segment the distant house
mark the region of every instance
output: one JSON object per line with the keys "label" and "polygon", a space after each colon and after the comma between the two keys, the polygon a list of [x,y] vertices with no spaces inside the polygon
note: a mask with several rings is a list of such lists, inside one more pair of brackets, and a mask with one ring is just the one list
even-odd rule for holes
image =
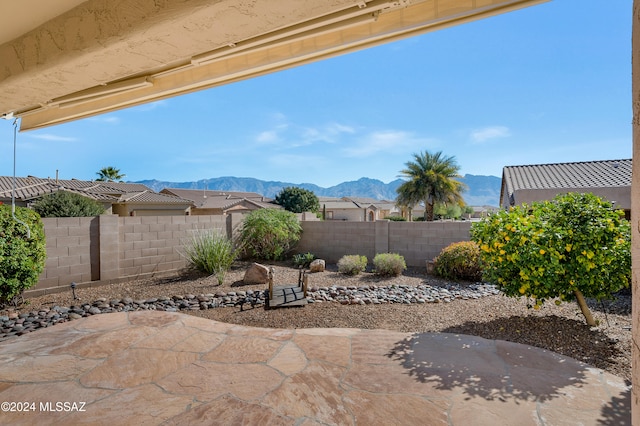
{"label": "distant house", "polygon": [[628,159],[613,160],[566,163],[513,166],[503,167],[502,184],[500,198],[501,207],[506,208],[524,203],[529,204],[533,202],[553,199],[556,195],[570,192],[587,193],[592,193],[614,203],[616,208],[623,209],[629,218],[631,207],[631,180],[632,160]]}
{"label": "distant house", "polygon": [[392,215],[400,215],[399,211],[394,202],[385,200],[376,200],[372,198],[358,197],[344,197],[340,198],[334,197],[318,197],[321,209],[324,212],[325,220],[363,221],[370,222],[386,218]]}
{"label": "distant house", "polygon": [[263,196],[257,193],[248,192],[219,191],[175,188],[165,188],[159,193],[186,199],[192,201],[191,215],[223,215],[231,213],[248,213],[254,210],[266,208],[281,208],[279,205],[273,204],[271,199]]}
{"label": "distant house", "polygon": [[466,219],[480,219],[485,217],[501,209],[498,207],[485,205],[483,206],[471,206],[473,211],[468,215],[466,214],[462,216]]}
{"label": "distant house", "polygon": [[[15,177],[15,205],[25,207],[29,207],[44,195],[60,191],[76,193],[96,201],[104,206],[106,214],[115,214],[121,216],[177,215],[189,215],[191,206],[191,201],[174,196],[156,193],[144,185],[118,182],[86,181],[73,179],[69,180],[47,179],[31,176],[27,177]],[[0,203],[8,204],[12,203],[12,197],[14,181],[12,177],[0,176]]]}

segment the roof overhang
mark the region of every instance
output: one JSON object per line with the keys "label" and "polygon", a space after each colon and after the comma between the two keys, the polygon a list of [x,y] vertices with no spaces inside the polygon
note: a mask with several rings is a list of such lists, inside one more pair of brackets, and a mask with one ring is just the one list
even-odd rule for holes
{"label": "roof overhang", "polygon": [[[0,35],[0,115],[21,117],[21,130],[35,129],[238,81],[364,48],[548,1],[543,0],[258,0],[251,2],[236,0],[166,0],[162,2],[143,0],[57,0],[53,2],[23,0],[11,3],[14,13],[3,14]],[[21,25],[2,27],[10,19]],[[31,12],[39,8],[35,18]]]}

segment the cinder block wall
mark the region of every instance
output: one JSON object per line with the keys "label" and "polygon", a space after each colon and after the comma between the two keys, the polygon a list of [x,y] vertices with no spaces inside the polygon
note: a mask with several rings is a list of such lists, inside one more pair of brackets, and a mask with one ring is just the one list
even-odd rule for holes
{"label": "cinder block wall", "polygon": [[177,270],[186,266],[186,261],[180,253],[181,248],[194,230],[216,229],[223,233],[227,233],[226,216],[153,216],[119,217],[118,278],[127,277],[147,276]]}
{"label": "cinder block wall", "polygon": [[376,253],[398,253],[403,255],[408,266],[421,267],[438,255],[442,249],[454,242],[470,240],[470,222],[396,222],[385,220],[373,222],[339,222],[331,221],[309,222],[302,222],[303,232],[301,240],[295,250],[298,253],[310,252],[330,263],[337,262],[343,255],[354,254],[365,255],[371,261]]}
{"label": "cinder block wall", "polygon": [[318,257],[332,263],[338,261],[341,256],[355,254],[364,255],[371,259],[375,254],[375,222],[322,221],[305,221],[301,223],[303,230],[302,237],[295,249],[297,253],[311,252]]}
{"label": "cinder block wall", "polygon": [[399,253],[403,255],[408,266],[425,266],[426,261],[430,261],[438,255],[442,249],[455,242],[470,240],[470,222],[456,221],[458,222],[387,222],[389,226],[389,246],[388,251],[392,253]]}
{"label": "cinder block wall", "polygon": [[98,240],[92,238],[92,233],[97,234],[96,227],[98,223],[98,218],[43,218],[45,232],[47,257],[44,270],[41,275],[36,288],[51,288],[63,285],[69,286],[70,282],[83,282],[92,281],[92,261],[98,253]]}
{"label": "cinder block wall", "polygon": [[186,261],[178,251],[194,229],[218,229],[227,235],[231,234],[241,222],[241,215],[234,214],[227,216],[157,216],[123,217],[106,215],[90,218],[44,218],[43,222],[45,229],[47,256],[45,267],[36,286],[25,293],[30,294],[40,294],[68,289],[71,282],[77,283],[79,287],[83,287],[170,273],[186,266]]}
{"label": "cinder block wall", "polygon": [[[45,268],[37,285],[25,293],[30,294],[39,294],[69,289],[70,282],[76,282],[79,287],[84,287],[172,273],[186,266],[186,261],[180,254],[179,250],[195,229],[218,229],[228,236],[237,231],[243,217],[240,213],[226,216],[211,215],[185,216],[152,216],[122,217],[107,215],[91,218],[61,218],[43,219],[47,241],[47,259]],[[295,251],[299,253],[311,252],[331,263],[336,262],[344,255],[353,254],[365,255],[371,262],[377,253],[398,253],[404,256],[408,266],[422,267],[440,253],[441,249],[453,242],[469,240],[470,222],[395,222],[383,220],[374,222],[322,221],[301,221],[303,229],[302,237]]]}

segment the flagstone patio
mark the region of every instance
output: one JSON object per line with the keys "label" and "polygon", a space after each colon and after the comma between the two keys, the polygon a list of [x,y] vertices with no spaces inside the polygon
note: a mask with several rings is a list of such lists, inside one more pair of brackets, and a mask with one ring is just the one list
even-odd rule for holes
{"label": "flagstone patio", "polygon": [[147,311],[96,315],[47,328],[4,342],[0,347],[0,423],[16,425],[51,424],[169,424],[283,424],[300,425],[333,424],[390,425],[394,424],[513,425],[630,425],[630,388],[622,379],[569,358],[544,350],[513,343],[462,335],[427,333],[417,334],[377,330],[341,329],[273,329],[242,327],[177,313]]}

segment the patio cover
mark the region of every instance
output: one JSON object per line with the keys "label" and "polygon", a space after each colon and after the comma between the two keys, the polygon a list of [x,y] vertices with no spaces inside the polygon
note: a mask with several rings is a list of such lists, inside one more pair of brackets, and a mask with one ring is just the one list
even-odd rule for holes
{"label": "patio cover", "polygon": [[21,117],[21,130],[39,128],[253,77],[341,54],[547,1],[540,0],[257,0],[250,2],[239,0],[127,0],[58,0],[54,1],[23,0],[3,3],[0,21],[0,115]]}

